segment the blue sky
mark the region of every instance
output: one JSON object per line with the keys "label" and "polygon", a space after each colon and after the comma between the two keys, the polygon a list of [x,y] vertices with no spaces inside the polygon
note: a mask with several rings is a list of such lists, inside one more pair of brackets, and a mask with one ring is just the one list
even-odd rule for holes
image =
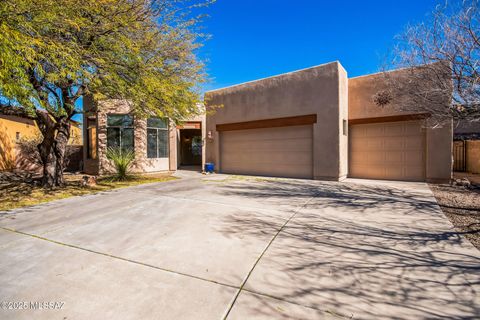
{"label": "blue sky", "polygon": [[211,81],[204,86],[205,90],[214,89],[338,60],[346,69],[350,77],[376,72],[392,47],[394,36],[401,32],[408,23],[417,23],[425,19],[439,1],[431,0],[403,0],[399,1],[377,0],[338,1],[306,0],[218,0],[215,4],[204,10],[211,16],[203,24],[211,37],[198,52],[199,57],[206,62]]}
{"label": "blue sky", "polygon": [[425,19],[439,2],[434,0],[403,0],[399,1],[379,0],[348,0],[343,1],[305,0],[218,0],[215,4],[201,11],[210,15],[202,24],[205,32],[211,35],[211,39],[205,42],[203,47],[197,52],[200,58],[205,61],[210,81],[203,86],[204,91],[228,86],[338,60],[345,68],[351,77],[377,72],[393,44],[394,36],[400,33],[408,23],[418,23]]}

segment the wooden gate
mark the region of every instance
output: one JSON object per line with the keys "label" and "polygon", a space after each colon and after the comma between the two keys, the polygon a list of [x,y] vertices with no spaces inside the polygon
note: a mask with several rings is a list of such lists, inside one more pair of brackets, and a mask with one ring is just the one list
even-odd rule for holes
{"label": "wooden gate", "polygon": [[465,172],[466,170],[466,142],[464,141],[454,141],[453,147],[454,163],[454,171],[461,172]]}

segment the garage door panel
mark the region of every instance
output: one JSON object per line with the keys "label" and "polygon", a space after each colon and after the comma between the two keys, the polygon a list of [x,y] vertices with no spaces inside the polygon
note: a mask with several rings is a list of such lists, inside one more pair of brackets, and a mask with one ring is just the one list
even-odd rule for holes
{"label": "garage door panel", "polygon": [[407,165],[419,167],[421,167],[422,166],[418,165],[419,163],[423,162],[424,157],[423,153],[419,152],[420,153],[414,153],[408,152],[404,154],[406,166]]}
{"label": "garage door panel", "polygon": [[349,133],[351,138],[355,137],[355,139],[361,139],[365,137],[365,130],[362,130],[362,129],[355,126],[353,126],[349,128]]}
{"label": "garage door panel", "polygon": [[276,128],[254,129],[247,130],[229,131],[223,132],[225,141],[233,142],[238,141],[245,141],[254,142],[268,140],[272,141],[277,140],[283,141],[288,135],[288,139],[296,139],[301,140],[305,138],[311,138],[312,134],[305,130],[301,129],[291,129],[294,128],[300,128],[298,127],[284,127],[280,128]]}
{"label": "garage door panel", "polygon": [[395,166],[384,167],[385,173],[385,175],[389,177],[389,179],[396,180],[401,180],[405,178],[404,168],[403,167]]}
{"label": "garage door panel", "polygon": [[416,166],[409,166],[405,167],[405,173],[406,177],[413,180],[417,177],[421,175],[423,175],[423,168]]}
{"label": "garage door panel", "polygon": [[384,134],[384,128],[382,127],[369,127],[365,128],[365,137],[374,137],[383,136]]}
{"label": "garage door panel", "polygon": [[405,135],[405,129],[404,125],[400,124],[393,124],[390,126],[384,127],[384,136],[388,137],[403,136]]}
{"label": "garage door panel", "polygon": [[366,158],[367,163],[375,165],[381,164],[380,165],[384,162],[385,162],[385,154],[383,153],[376,153],[370,152],[372,153],[367,153],[367,160]]}
{"label": "garage door panel", "polygon": [[351,126],[350,130],[349,147],[349,173],[350,177],[381,179],[422,181],[425,175],[425,149],[424,134],[420,121],[407,121],[405,122],[377,123],[373,124],[360,124]]}
{"label": "garage door panel", "polygon": [[412,137],[405,137],[405,148],[408,150],[422,150],[423,148],[423,140],[420,138],[422,137],[414,136]]}
{"label": "garage door panel", "polygon": [[[302,166],[305,164],[311,163],[311,154],[296,154],[286,155],[280,152],[273,152],[275,153],[263,154],[259,154],[254,157],[255,163],[274,164],[278,163],[280,164],[285,163],[289,165],[296,165],[297,161]],[[247,163],[252,162],[252,156],[248,154],[242,153],[232,153],[230,154],[226,153],[222,157],[223,167],[228,164]]]}
{"label": "garage door panel", "polygon": [[246,141],[238,140],[234,141],[230,140],[228,141],[224,141],[223,150],[229,152],[239,152],[242,150],[248,149],[254,151],[271,151],[269,152],[280,151],[292,150],[301,151],[311,151],[311,139],[305,138],[300,139],[278,140],[262,140],[254,141],[256,140]]}
{"label": "garage door panel", "polygon": [[234,174],[246,174],[250,175],[273,176],[285,177],[298,178],[311,178],[311,173],[305,172],[304,166],[300,165],[295,166],[278,164],[273,168],[271,164],[256,163],[253,167],[251,163],[247,164],[241,163],[230,163],[222,167],[222,172]]}
{"label": "garage door panel", "polygon": [[383,150],[386,151],[392,151],[399,150],[399,148],[403,149],[405,146],[404,147],[405,141],[405,137],[393,136],[386,136],[378,139],[382,139],[383,143]]}
{"label": "garage door panel", "polygon": [[363,161],[362,159],[367,157],[369,152],[362,150],[354,152],[353,153],[352,151],[349,157],[349,160],[352,165],[359,165],[367,161]]}
{"label": "garage door panel", "polygon": [[[256,163],[255,167],[250,166],[248,163],[242,162],[232,162],[227,165],[225,169],[230,169],[228,170],[233,172],[237,171],[237,173],[245,173],[247,170],[249,174],[253,173],[257,174],[258,173],[265,173],[264,170],[269,170],[270,163]],[[278,164],[275,172],[286,172],[284,171],[290,172],[290,171],[294,174],[300,170],[302,170],[304,166],[300,165]]]}
{"label": "garage door panel", "polygon": [[423,131],[421,123],[418,121],[409,121],[411,122],[407,122],[403,125],[405,125],[406,135],[423,135]]}
{"label": "garage door panel", "polygon": [[221,145],[220,147],[221,159],[220,163],[221,171],[227,173],[259,175],[306,178],[311,178],[313,174],[313,160],[312,125],[306,126],[298,126],[230,131],[225,131],[221,133]]}
{"label": "garage door panel", "polygon": [[385,154],[385,161],[391,164],[397,164],[401,165],[405,160],[405,153],[401,151],[397,151],[394,150],[383,153]]}
{"label": "garage door panel", "polygon": [[373,137],[369,139],[364,139],[364,142],[367,148],[367,150],[375,150],[381,148],[383,148],[383,139],[377,137]]}

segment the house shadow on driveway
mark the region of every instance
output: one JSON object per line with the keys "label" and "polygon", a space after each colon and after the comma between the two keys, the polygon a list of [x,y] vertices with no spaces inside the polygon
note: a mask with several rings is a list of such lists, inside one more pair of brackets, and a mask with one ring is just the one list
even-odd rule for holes
{"label": "house shadow on driveway", "polygon": [[[474,319],[480,317],[480,253],[460,233],[456,232],[441,211],[426,184],[382,184],[355,182],[328,182],[268,179],[257,183],[234,183],[222,186],[219,193],[238,197],[257,198],[263,203],[276,204],[279,208],[292,207],[292,213],[297,212],[272,243],[251,274],[231,313],[231,318],[270,316],[275,313],[275,318],[317,318],[322,315],[361,319]],[[228,238],[246,235],[259,235],[266,229],[279,226],[265,219],[228,216],[220,229]],[[294,316],[289,311],[288,305],[304,307],[305,312]]]}

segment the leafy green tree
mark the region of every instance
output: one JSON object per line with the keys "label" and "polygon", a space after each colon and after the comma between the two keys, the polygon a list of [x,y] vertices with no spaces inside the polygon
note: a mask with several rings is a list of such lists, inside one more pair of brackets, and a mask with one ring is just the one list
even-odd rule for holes
{"label": "leafy green tree", "polygon": [[194,16],[192,12],[210,3],[182,0],[41,0],[2,0],[0,4],[0,113],[34,116],[44,138],[38,147],[44,168],[43,183],[45,187],[62,186],[65,152],[70,133],[70,119],[81,110],[75,106],[78,98],[91,93],[95,99],[124,99],[132,104],[133,112],[139,115],[153,115],[170,118],[174,121],[199,112],[196,106],[200,99],[198,86],[205,78],[204,68],[194,54],[202,34],[196,29],[202,16]]}

